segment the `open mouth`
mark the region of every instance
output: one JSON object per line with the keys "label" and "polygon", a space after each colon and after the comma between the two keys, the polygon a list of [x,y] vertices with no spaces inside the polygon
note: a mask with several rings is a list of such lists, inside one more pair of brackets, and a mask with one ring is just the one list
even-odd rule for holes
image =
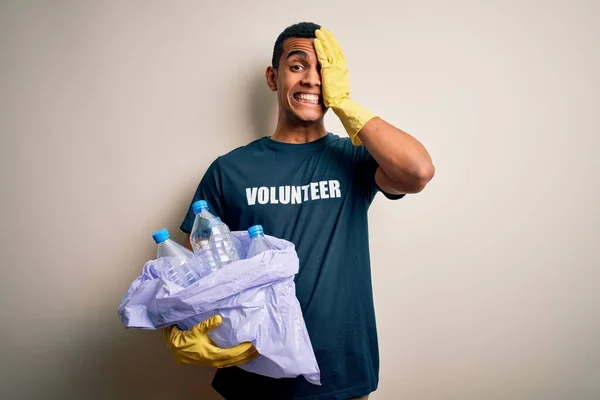
{"label": "open mouth", "polygon": [[320,97],[319,95],[311,94],[300,93],[296,93],[293,97],[298,102],[302,104],[311,105],[320,105]]}

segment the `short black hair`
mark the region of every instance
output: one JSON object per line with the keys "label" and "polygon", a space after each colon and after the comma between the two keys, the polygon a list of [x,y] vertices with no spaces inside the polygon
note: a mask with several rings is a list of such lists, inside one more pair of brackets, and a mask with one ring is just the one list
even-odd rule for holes
{"label": "short black hair", "polygon": [[272,66],[276,69],[278,68],[278,64],[283,52],[283,46],[286,39],[291,38],[305,38],[312,39],[316,38],[315,31],[321,28],[320,25],[310,22],[300,22],[288,27],[282,32],[281,32],[276,41],[274,46],[272,58]]}

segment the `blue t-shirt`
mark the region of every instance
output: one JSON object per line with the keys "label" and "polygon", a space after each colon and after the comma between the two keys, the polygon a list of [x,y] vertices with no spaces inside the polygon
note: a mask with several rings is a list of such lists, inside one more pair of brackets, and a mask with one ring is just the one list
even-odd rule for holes
{"label": "blue t-shirt", "polygon": [[[211,212],[219,217],[233,230],[245,230],[252,225],[261,224],[265,233],[295,243],[301,266],[295,278],[297,295],[320,370],[322,386],[311,385],[302,377],[291,379],[274,379],[246,372],[236,367],[217,370],[212,386],[228,400],[244,400],[252,398],[284,400],[291,399],[346,399],[365,395],[377,389],[379,369],[378,343],[372,291],[367,218],[368,209],[378,190],[374,178],[378,164],[364,147],[354,147],[349,140],[329,133],[321,139],[304,144],[283,143],[264,137],[217,158],[208,168],[192,200],[205,199]],[[180,227],[185,232],[191,232],[194,216],[191,207]],[[404,196],[384,194],[391,199],[398,199]]]}

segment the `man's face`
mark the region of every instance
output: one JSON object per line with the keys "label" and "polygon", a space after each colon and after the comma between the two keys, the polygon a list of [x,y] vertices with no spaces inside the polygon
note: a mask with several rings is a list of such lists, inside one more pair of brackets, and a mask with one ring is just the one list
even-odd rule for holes
{"label": "man's face", "polygon": [[270,88],[278,91],[278,98],[279,108],[289,116],[302,122],[310,122],[322,120],[326,110],[322,100],[320,68],[313,44],[313,39],[297,38],[288,38],[284,43],[282,55],[276,72],[273,68],[267,70],[267,78]]}

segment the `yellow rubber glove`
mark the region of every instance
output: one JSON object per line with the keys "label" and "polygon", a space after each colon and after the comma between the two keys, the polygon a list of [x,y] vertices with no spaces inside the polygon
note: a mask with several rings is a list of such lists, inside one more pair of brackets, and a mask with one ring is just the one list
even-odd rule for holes
{"label": "yellow rubber glove", "polygon": [[314,43],[316,53],[321,66],[322,92],[325,106],[331,108],[340,119],[354,146],[360,146],[362,143],[358,136],[358,133],[368,121],[377,116],[350,99],[349,76],[347,64],[346,60],[339,44],[331,32],[322,27],[315,32],[316,36]]}
{"label": "yellow rubber glove", "polygon": [[188,330],[183,331],[175,326],[161,329],[162,335],[174,357],[179,363],[209,366],[220,368],[230,367],[247,363],[260,355],[251,343],[242,343],[234,347],[225,349],[217,347],[209,338],[207,335],[209,331],[221,325],[222,319],[220,315],[215,315],[199,323]]}

